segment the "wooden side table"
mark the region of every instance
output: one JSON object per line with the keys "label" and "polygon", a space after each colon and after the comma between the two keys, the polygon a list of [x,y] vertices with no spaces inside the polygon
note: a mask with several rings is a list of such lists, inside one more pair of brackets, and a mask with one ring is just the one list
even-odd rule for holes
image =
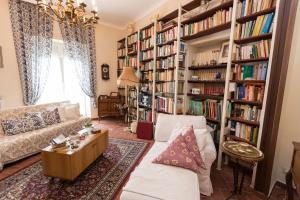
{"label": "wooden side table", "polygon": [[[240,194],[242,193],[243,185],[246,171],[244,167],[240,164],[243,162],[249,164],[251,168],[252,167],[258,162],[262,160],[263,160],[264,156],[262,152],[260,150],[253,146],[249,144],[243,142],[233,141],[224,141],[222,145],[222,151],[232,159],[234,163],[233,172],[233,176],[234,184],[232,193],[226,200],[230,199],[239,193]],[[241,181],[239,186],[239,173],[241,167],[242,169],[242,176]]]}

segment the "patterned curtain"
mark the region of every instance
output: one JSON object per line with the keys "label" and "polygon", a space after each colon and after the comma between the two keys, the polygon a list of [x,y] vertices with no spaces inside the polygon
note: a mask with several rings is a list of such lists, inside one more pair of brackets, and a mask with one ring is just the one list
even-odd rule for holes
{"label": "patterned curtain", "polygon": [[43,91],[48,75],[51,59],[52,46],[53,26],[52,20],[38,12],[36,5],[19,0],[9,0],[9,4],[12,27],[15,47],[17,59],[20,75],[23,93],[23,100],[25,105],[33,105],[38,101]]}
{"label": "patterned curtain", "polygon": [[64,43],[64,46],[66,54],[74,64],[74,67],[81,87],[84,93],[88,96],[95,100],[96,94],[96,60],[95,39],[95,35],[94,28],[85,29],[80,25],[75,25],[71,26],[67,23],[61,23],[60,26],[61,31]]}

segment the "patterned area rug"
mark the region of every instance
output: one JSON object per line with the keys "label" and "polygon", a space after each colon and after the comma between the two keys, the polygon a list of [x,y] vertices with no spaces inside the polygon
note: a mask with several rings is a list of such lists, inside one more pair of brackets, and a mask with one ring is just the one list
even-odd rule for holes
{"label": "patterned area rug", "polygon": [[56,179],[53,180],[43,175],[42,166],[42,162],[40,161],[27,168],[0,182],[0,199],[3,200],[28,199],[33,200],[41,199],[54,200],[86,199],[97,200],[109,200],[113,198],[117,191],[146,149],[148,143],[140,141],[133,141],[118,139],[109,138],[109,146],[105,153],[101,156],[92,164],[73,182],[69,182]]}

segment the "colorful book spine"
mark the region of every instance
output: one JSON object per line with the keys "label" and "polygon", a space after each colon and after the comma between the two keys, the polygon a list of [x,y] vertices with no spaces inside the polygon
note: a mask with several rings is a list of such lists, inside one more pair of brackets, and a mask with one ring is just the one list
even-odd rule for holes
{"label": "colorful book spine", "polygon": [[220,121],[221,120],[222,102],[223,101],[209,100],[210,99],[202,101],[192,100],[189,103],[189,108],[188,112],[189,114],[198,115],[204,116],[209,118],[212,119]]}

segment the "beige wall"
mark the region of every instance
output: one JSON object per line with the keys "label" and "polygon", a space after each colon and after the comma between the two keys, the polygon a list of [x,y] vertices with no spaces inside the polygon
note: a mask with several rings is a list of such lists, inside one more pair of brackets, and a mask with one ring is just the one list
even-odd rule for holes
{"label": "beige wall", "polygon": [[[3,55],[4,61],[4,68],[0,68],[0,97],[2,97],[4,101],[3,108],[13,107],[23,105],[21,87],[15,52],[8,5],[8,0],[2,0],[0,3],[0,25],[1,29],[0,46],[2,46]],[[124,35],[124,31],[100,23],[96,27],[96,41],[97,63],[97,94],[108,94],[112,91],[116,91],[116,80],[117,76],[116,72],[117,66],[117,45],[116,41],[120,39]],[[101,66],[104,62],[110,65],[110,81],[103,81],[101,78]],[[61,39],[60,31],[56,22],[54,28],[54,39]],[[92,113],[96,112],[92,109]],[[94,114],[93,117],[98,117]]]}
{"label": "beige wall", "polygon": [[272,176],[272,180],[271,187],[277,181],[285,183],[285,173],[289,170],[291,162],[293,151],[292,145],[292,141],[296,141],[300,142],[300,97],[299,93],[300,85],[300,58],[299,54],[300,44],[300,2],[297,7],[298,11],[296,17],[294,33],[292,43],[290,59],[288,69],[287,79],[285,89],[280,121],[274,162]]}

